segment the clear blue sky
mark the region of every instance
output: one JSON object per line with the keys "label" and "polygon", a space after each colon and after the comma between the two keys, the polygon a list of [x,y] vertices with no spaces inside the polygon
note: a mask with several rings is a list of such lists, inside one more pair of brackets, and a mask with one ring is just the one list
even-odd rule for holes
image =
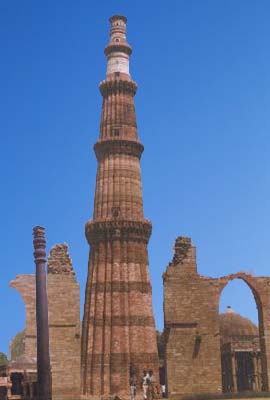
{"label": "clear blue sky", "polygon": [[[16,290],[7,285],[17,274],[34,273],[32,241],[32,226],[40,225],[46,226],[48,249],[55,243],[67,242],[81,288],[82,304],[87,270],[88,248],[84,235],[84,224],[92,215],[96,166],[96,161],[92,148],[98,136],[101,110],[101,98],[97,86],[105,76],[105,59],[103,50],[108,41],[110,16],[119,13],[128,16],[128,39],[134,50],[131,60],[131,72],[139,87],[135,100],[140,138],[146,147],[141,161],[143,182],[145,214],[153,223],[153,232],[149,246],[154,308],[157,327],[162,330],[162,274],[171,258],[174,241],[178,235],[190,236],[197,247],[198,269],[202,275],[220,276],[241,270],[253,271],[257,275],[269,275],[270,209],[270,137],[270,56],[269,49],[270,27],[270,0],[162,0],[102,0],[96,1],[76,0],[18,1],[2,0],[0,6],[1,61],[0,65],[1,143],[0,169],[1,173],[0,288],[1,297],[0,306],[1,324],[0,351],[7,352],[10,339],[25,326],[24,304]],[[256,321],[256,309],[250,290],[234,280],[224,291],[222,310],[228,303],[237,311]]]}

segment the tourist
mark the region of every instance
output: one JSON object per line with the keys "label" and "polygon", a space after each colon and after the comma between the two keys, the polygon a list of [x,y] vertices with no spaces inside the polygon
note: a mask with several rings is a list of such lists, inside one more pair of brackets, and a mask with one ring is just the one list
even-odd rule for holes
{"label": "tourist", "polygon": [[162,394],[162,398],[165,398],[166,396],[166,388],[165,384],[162,384],[161,387]]}
{"label": "tourist", "polygon": [[149,370],[148,374],[150,382],[150,383],[154,383],[154,378],[153,371],[151,370]]}
{"label": "tourist", "polygon": [[149,385],[148,386],[148,394],[147,399],[150,400],[151,400],[156,397],[157,392],[157,388],[155,386],[155,381],[154,377],[153,372],[154,371],[150,370],[148,372]]}
{"label": "tourist", "polygon": [[130,392],[131,400],[135,400],[136,396],[136,391],[137,379],[135,374],[133,374],[130,378]]}
{"label": "tourist", "polygon": [[146,371],[147,370],[143,370],[143,375],[141,380],[141,384],[143,393],[143,400],[147,400],[149,396],[148,391],[149,393],[149,386],[150,382],[149,375]]}

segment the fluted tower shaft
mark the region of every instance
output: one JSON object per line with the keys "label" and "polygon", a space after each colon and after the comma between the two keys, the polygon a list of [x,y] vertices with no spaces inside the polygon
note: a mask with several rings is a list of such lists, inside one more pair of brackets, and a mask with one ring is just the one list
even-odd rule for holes
{"label": "fluted tower shaft", "polygon": [[147,246],[151,231],[151,222],[144,218],[143,207],[140,162],[143,146],[138,138],[134,101],[137,86],[129,74],[129,59],[131,48],[126,41],[126,17],[115,16],[110,19],[111,27],[109,44],[105,49],[107,60],[107,72],[106,79],[100,83],[100,90],[103,97],[102,113],[99,138],[94,148],[98,163],[93,219],[86,223],[86,235],[90,248],[88,278],[86,287],[82,339],[82,382],[83,394],[98,396],[117,393],[123,397],[128,397],[130,375],[136,375],[139,380],[144,368],[155,370],[157,378],[158,362],[155,327],[152,308],[152,293],[148,269],[148,253]]}

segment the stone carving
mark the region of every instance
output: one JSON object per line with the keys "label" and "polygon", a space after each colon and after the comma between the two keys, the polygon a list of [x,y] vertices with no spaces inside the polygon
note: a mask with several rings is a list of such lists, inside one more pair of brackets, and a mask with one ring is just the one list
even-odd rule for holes
{"label": "stone carving", "polygon": [[108,154],[124,154],[129,155],[140,158],[142,153],[144,149],[143,145],[139,142],[137,142],[129,140],[125,140],[111,139],[112,140],[108,140],[105,142],[99,141],[95,144],[94,148],[98,161],[102,160],[105,156],[108,156]]}
{"label": "stone carving", "polygon": [[122,240],[126,240],[130,239],[147,243],[151,234],[152,228],[151,222],[146,219],[142,221],[131,221],[119,220],[115,219],[110,221],[88,221],[86,224],[86,236],[89,244],[97,243],[105,239],[111,241],[120,236]]}
{"label": "stone carving", "polygon": [[137,90],[137,85],[134,81],[118,80],[105,80],[103,81],[102,81],[99,87],[101,93],[104,97],[112,93],[119,92],[128,93],[134,96]]}

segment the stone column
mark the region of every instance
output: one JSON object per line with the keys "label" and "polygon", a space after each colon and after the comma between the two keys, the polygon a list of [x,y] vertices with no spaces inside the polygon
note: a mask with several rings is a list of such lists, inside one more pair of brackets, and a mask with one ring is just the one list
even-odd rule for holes
{"label": "stone column", "polygon": [[29,384],[30,398],[32,400],[34,396],[33,395],[33,384],[31,381]]}
{"label": "stone column", "polygon": [[236,362],[235,356],[235,352],[233,352],[232,355],[232,370],[233,386],[233,392],[238,392],[237,379]]}
{"label": "stone column", "polygon": [[261,360],[261,356],[260,352],[257,359],[257,363],[258,377],[258,385],[259,391],[262,391],[262,373]]}
{"label": "stone column", "polygon": [[36,266],[36,310],[37,332],[37,365],[38,387],[38,400],[52,400],[52,387],[50,363],[49,342],[48,308],[46,277],[45,264],[46,266],[46,252],[45,229],[37,226],[33,230],[34,257]]}
{"label": "stone column", "polygon": [[258,356],[257,353],[254,352],[252,356],[253,365],[254,371],[254,382],[255,388],[254,386],[253,390],[257,391],[259,390],[258,375],[258,367],[257,360]]}
{"label": "stone column", "polygon": [[11,385],[7,387],[7,398],[10,399],[11,397]]}

